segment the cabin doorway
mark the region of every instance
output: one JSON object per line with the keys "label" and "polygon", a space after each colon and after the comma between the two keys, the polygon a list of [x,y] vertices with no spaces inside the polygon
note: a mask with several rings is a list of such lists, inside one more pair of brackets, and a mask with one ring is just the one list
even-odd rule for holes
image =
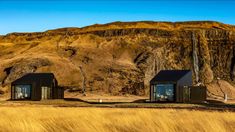
{"label": "cabin doorway", "polygon": [[48,99],[52,99],[52,88],[44,86],[41,87],[42,91],[42,98],[41,99],[43,100]]}
{"label": "cabin doorway", "polygon": [[184,86],[183,89],[183,102],[185,103],[190,102],[190,87],[186,86]]}

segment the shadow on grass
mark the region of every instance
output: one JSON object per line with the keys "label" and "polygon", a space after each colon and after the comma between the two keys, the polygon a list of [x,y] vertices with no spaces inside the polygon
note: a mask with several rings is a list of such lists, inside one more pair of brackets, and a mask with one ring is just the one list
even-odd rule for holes
{"label": "shadow on grass", "polygon": [[226,108],[230,108],[235,109],[235,104],[229,104],[222,102],[224,101],[212,100],[207,100],[208,103],[201,104],[208,107]]}
{"label": "shadow on grass", "polygon": [[[147,103],[146,100],[147,99],[140,99],[136,100],[131,102],[132,103]],[[149,102],[148,101],[148,103],[149,103]]]}
{"label": "shadow on grass", "polygon": [[[20,101],[25,102],[29,101],[33,101],[35,100],[25,99],[8,99],[5,101],[16,101],[14,102]],[[35,101],[37,101],[36,99]],[[39,99],[39,101],[40,101],[40,100]]]}
{"label": "shadow on grass", "polygon": [[91,104],[115,104],[126,103],[128,102],[99,102],[98,98],[97,101],[88,101],[77,98],[64,98],[65,101],[77,101],[86,103]]}
{"label": "shadow on grass", "polygon": [[77,98],[64,98],[65,101],[72,101],[81,102],[88,103],[90,102]]}
{"label": "shadow on grass", "polygon": [[206,101],[210,104],[226,104],[222,101],[216,100],[208,100]]}

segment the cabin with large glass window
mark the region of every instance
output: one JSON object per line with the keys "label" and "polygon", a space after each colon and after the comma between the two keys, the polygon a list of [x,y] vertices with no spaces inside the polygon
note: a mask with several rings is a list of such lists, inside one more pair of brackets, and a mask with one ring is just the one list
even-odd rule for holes
{"label": "cabin with large glass window", "polygon": [[207,91],[205,86],[193,86],[192,83],[192,72],[189,70],[161,70],[150,82],[150,102],[172,102],[191,103],[202,103],[206,101],[207,95]]}
{"label": "cabin with large glass window", "polygon": [[56,99],[63,99],[64,97],[64,92],[63,88],[59,87],[58,84],[58,83],[53,73],[29,73],[11,83],[11,99],[14,100],[37,100]]}

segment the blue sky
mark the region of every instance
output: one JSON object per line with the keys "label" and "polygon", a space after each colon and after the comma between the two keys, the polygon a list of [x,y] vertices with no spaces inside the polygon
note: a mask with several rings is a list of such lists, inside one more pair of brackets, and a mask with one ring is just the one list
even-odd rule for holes
{"label": "blue sky", "polygon": [[235,24],[235,1],[231,0],[178,0],[180,1],[174,0],[85,0],[40,0],[0,0],[0,34],[6,34],[12,32],[32,32],[43,31],[51,29],[66,27],[81,27],[97,23],[102,24],[117,21],[170,21],[174,22],[176,21],[209,20],[218,21],[229,24]]}

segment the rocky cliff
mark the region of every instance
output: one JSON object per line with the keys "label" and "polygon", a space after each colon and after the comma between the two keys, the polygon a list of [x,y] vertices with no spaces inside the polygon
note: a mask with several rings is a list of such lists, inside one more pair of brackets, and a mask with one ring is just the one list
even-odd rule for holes
{"label": "rocky cliff", "polygon": [[[204,22],[178,22],[174,23],[168,22],[118,22],[101,25],[94,25],[82,28],[65,28],[34,33],[12,33],[4,36],[0,36],[0,80],[2,87],[8,86],[11,82],[29,72],[52,72],[56,75],[59,85],[66,87],[69,91],[77,91],[81,90],[83,77],[80,70],[83,69],[86,80],[86,91],[100,91],[113,94],[125,94],[146,95],[148,90],[149,80],[162,69],[191,69],[194,73],[194,84],[201,83],[208,86],[212,94],[228,92],[230,97],[235,97],[234,87],[235,71],[235,26],[214,22],[206,21]],[[221,86],[226,83],[222,88],[215,90],[217,86]]]}

